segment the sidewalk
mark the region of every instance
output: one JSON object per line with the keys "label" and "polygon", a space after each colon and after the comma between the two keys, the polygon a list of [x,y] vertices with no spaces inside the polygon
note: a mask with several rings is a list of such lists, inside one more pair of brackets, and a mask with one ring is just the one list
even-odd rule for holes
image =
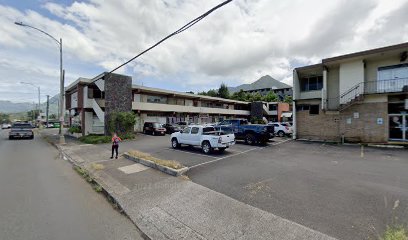
{"label": "sidewalk", "polygon": [[[278,240],[301,239],[335,239],[321,233],[243,203],[185,179],[173,177],[128,160],[122,157],[116,160],[108,159],[110,152],[105,146],[82,144],[71,139],[65,146],[58,146],[63,156],[74,164],[87,169],[95,180],[111,195],[140,230],[150,239],[274,239]],[[103,169],[96,170],[93,163],[103,164]],[[48,135],[44,131],[41,135]],[[55,139],[49,136],[48,139]]]}

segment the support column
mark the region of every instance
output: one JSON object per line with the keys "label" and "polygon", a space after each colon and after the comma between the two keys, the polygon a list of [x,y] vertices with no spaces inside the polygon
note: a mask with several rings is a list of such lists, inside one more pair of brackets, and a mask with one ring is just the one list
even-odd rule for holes
{"label": "support column", "polygon": [[328,102],[327,95],[327,68],[325,65],[323,68],[323,80],[322,97],[322,104],[321,108],[324,110],[327,110],[327,100]]}

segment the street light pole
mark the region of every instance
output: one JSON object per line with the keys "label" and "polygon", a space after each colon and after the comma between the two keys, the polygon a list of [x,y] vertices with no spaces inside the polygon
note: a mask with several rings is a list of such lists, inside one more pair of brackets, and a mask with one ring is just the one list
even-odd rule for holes
{"label": "street light pole", "polygon": [[64,120],[64,106],[63,108],[64,100],[64,84],[62,55],[62,39],[61,37],[59,41],[54,37],[48,33],[38,28],[25,24],[21,22],[15,22],[15,24],[24,27],[26,27],[34,29],[44,34],[53,39],[57,43],[59,47],[60,59],[60,92],[59,107],[60,105],[59,112],[59,116],[60,126],[59,130],[60,140],[60,144],[65,144],[65,140],[64,135],[62,131]]}

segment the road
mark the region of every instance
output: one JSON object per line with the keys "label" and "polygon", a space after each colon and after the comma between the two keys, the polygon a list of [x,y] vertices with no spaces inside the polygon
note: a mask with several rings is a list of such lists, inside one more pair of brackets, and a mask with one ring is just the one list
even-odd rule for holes
{"label": "road", "polygon": [[72,168],[70,164],[59,159],[57,150],[40,138],[36,136],[34,140],[18,140],[8,141],[7,136],[7,130],[0,130],[0,239],[27,240],[36,239],[40,240],[69,239],[142,239],[138,229],[124,216],[117,212],[101,194],[97,194]]}

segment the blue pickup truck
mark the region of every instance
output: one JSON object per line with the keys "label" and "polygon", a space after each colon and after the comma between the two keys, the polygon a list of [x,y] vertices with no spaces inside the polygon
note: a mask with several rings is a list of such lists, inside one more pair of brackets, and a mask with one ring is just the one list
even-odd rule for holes
{"label": "blue pickup truck", "polygon": [[233,131],[237,140],[244,140],[246,144],[252,145],[259,144],[264,144],[270,139],[274,137],[274,126],[272,125],[253,124],[249,124],[246,119],[228,119],[230,120],[225,120],[221,122],[216,126],[223,128],[230,127]]}

